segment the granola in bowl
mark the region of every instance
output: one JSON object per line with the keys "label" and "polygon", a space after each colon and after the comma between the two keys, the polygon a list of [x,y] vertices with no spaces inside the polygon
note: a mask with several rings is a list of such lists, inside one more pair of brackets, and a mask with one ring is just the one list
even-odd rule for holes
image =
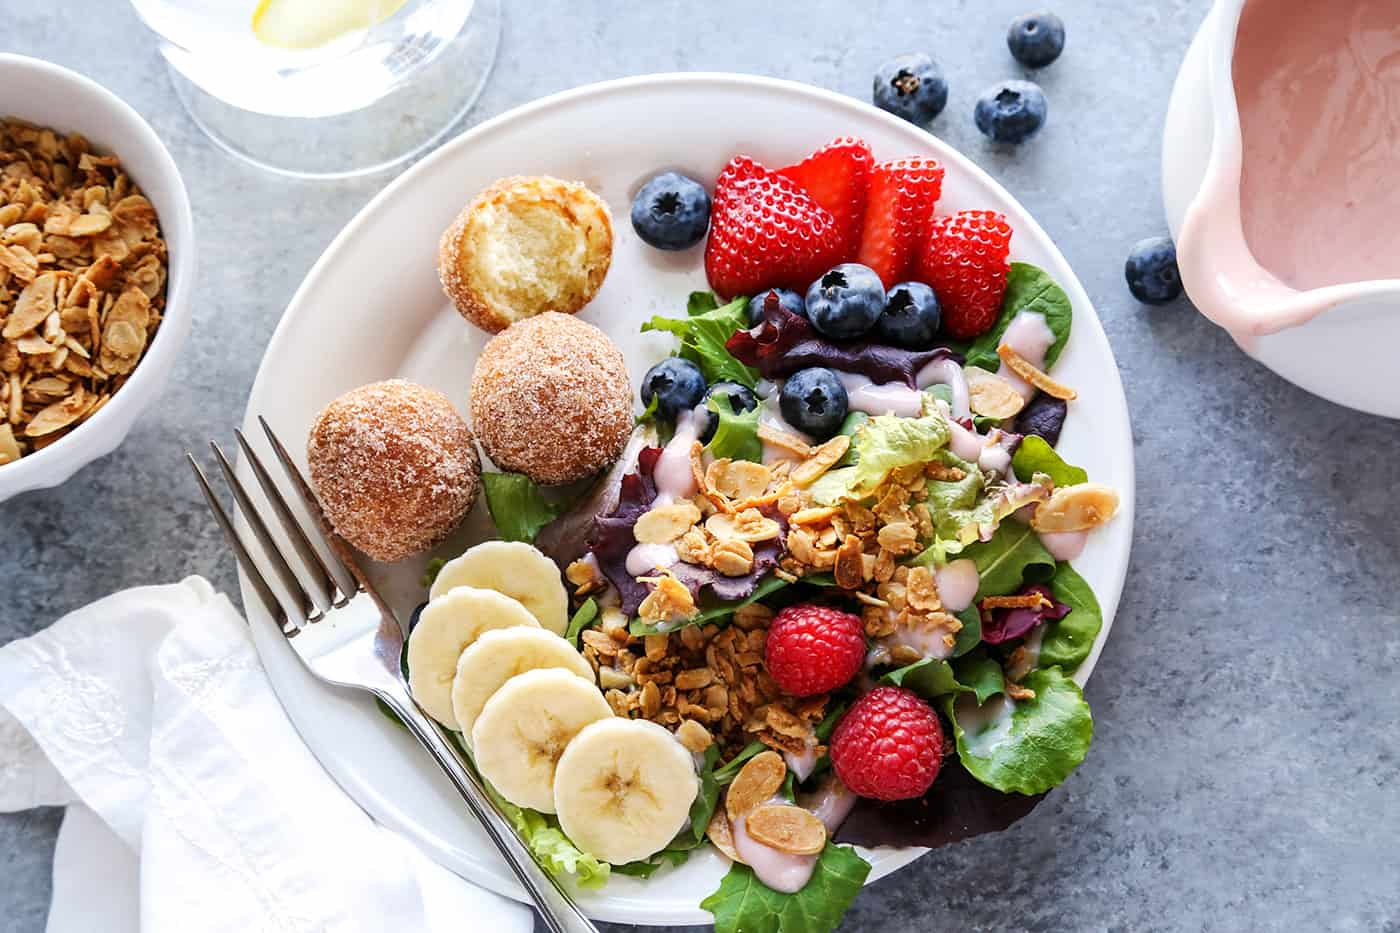
{"label": "granola in bowl", "polygon": [[144,355],[162,321],[166,298],[168,255],[156,211],[115,155],[100,154],[79,134],[66,134],[13,119],[0,120],[0,413],[0,467],[56,443],[104,407],[123,386]]}

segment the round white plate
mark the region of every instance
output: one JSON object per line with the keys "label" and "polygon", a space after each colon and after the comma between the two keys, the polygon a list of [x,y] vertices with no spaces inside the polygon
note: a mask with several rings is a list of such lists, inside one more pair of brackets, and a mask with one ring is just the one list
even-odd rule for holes
{"label": "round white plate", "polygon": [[[1067,458],[1123,493],[1120,517],[1092,538],[1077,567],[1094,588],[1104,612],[1104,630],[1077,679],[1086,679],[1109,631],[1126,573],[1133,522],[1134,466],[1128,413],[1114,357],[1087,295],[1052,241],[1012,197],[972,163],[926,132],[849,98],[798,84],[738,75],[681,74],[642,77],[584,87],[527,105],[476,127],[398,178],[344,229],[306,277],[271,340],[250,397],[245,431],[257,438],[255,417],[261,413],[297,454],[318,410],[335,396],[363,383],[400,375],[445,391],[465,414],[470,375],[485,335],[466,324],[442,295],[435,271],[438,236],[472,195],[500,175],[546,173],[585,182],[611,205],[617,227],[612,269],[597,298],[580,315],[606,330],[624,351],[634,381],[669,349],[666,335],[637,333],[639,325],[653,313],[682,314],[688,292],[706,287],[699,249],[671,255],[643,246],[628,223],[631,196],[652,174],[670,167],[710,181],[732,155],[746,152],[774,168],[796,160],[838,135],[857,134],[868,141],[879,159],[926,153],[948,167],[940,211],[980,208],[1002,210],[1015,230],[1011,254],[1046,268],[1066,289],[1075,307],[1074,330],[1055,375],[1080,391],[1059,447]],[[382,717],[368,699],[329,688],[308,676],[266,619],[253,619],[253,633],[277,693],[306,742],[337,782],[377,820],[409,836],[446,867],[471,880],[519,900],[523,894],[451,788],[406,732]],[[677,924],[710,922],[698,903],[716,888],[728,864],[716,852],[704,850],[678,870],[661,872],[646,881],[618,876],[601,892],[584,894],[583,907],[597,919],[626,923]],[[390,603],[404,615],[423,598],[422,560],[372,569]],[[491,531],[481,503],[470,521],[439,553],[452,554]],[[870,852],[872,881],[912,861],[923,849]],[[261,610],[244,582],[244,603],[255,617]]]}

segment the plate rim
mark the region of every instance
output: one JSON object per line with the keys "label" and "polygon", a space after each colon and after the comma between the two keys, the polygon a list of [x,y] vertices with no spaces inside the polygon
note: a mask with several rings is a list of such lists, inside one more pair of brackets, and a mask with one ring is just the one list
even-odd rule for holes
{"label": "plate rim", "polygon": [[[243,421],[244,431],[257,430],[255,401],[262,396],[269,375],[267,363],[286,339],[298,309],[309,300],[339,252],[360,234],[387,201],[474,142],[502,127],[535,119],[550,111],[613,95],[662,86],[692,85],[700,89],[719,87],[789,95],[886,123],[904,134],[919,134],[921,146],[935,150],[939,158],[1019,207],[1029,225],[1029,232],[1069,275],[1062,284],[1088,313],[1076,316],[1076,333],[1090,330],[1113,365],[1105,376],[1128,441],[1120,453],[1127,479],[1120,491],[1119,521],[1128,526],[1120,570],[1104,592],[1096,593],[1104,613],[1103,629],[1088,657],[1072,678],[1082,686],[1091,675],[1114,624],[1130,564],[1135,507],[1136,470],[1130,418],[1118,363],[1093,303],[1064,254],[1023,203],[992,176],[947,141],[853,97],[793,80],[730,72],[663,72],[606,80],[563,90],[518,106],[470,127],[401,173],[369,200],[337,233],[315,261],[288,302],[265,349],[249,393]],[[488,873],[470,878],[455,867],[452,849],[424,829],[400,817],[396,808],[372,804],[385,795],[362,779],[353,788],[318,754],[314,742],[298,727],[307,747],[337,784],[376,821],[406,836],[442,866],[468,881],[518,901],[526,901],[521,888]],[[612,904],[585,895],[585,907],[590,916],[610,922],[693,926],[712,923],[711,914],[697,907],[659,920],[641,899],[610,895]],[[894,850],[867,878],[866,886],[899,870],[930,850],[914,847]],[[239,584],[245,607],[258,605],[240,569]],[[277,683],[270,678],[275,694],[295,727],[296,721]],[[236,464],[241,478],[249,475],[242,455]]]}

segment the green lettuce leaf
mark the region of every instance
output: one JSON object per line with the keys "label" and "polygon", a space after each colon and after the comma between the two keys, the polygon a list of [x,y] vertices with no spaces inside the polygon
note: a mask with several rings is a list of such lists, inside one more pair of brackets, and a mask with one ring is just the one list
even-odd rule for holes
{"label": "green lettuce leaf", "polygon": [[1025,582],[1046,582],[1055,574],[1056,562],[1030,527],[1015,521],[999,526],[990,541],[975,543],[965,548],[960,557],[974,560],[979,573],[979,587],[976,598],[1010,594],[1020,589]]}
{"label": "green lettuce leaf", "polygon": [[1031,671],[1022,684],[1035,692],[1034,699],[1012,702],[1004,697],[995,699],[979,709],[971,696],[955,703],[945,699],[944,706],[953,725],[959,758],[964,767],[981,782],[1003,792],[1031,795],[1043,793],[1063,782],[1085,757],[1093,735],[1092,715],[1079,687],[1058,668]]}
{"label": "green lettuce leaf", "polygon": [[487,506],[498,532],[503,540],[532,543],[540,529],[568,509],[569,502],[554,502],[545,498],[536,484],[523,474],[511,473],[483,473],[481,477]]}
{"label": "green lettuce leaf", "polygon": [[959,540],[935,538],[930,545],[909,561],[910,566],[942,566],[965,548]]}
{"label": "green lettuce leaf", "polygon": [[1043,667],[1058,666],[1072,674],[1088,656],[1102,626],[1102,613],[1095,595],[1087,582],[1066,562],[1061,562],[1049,584],[1055,599],[1070,606],[1071,612],[1059,621],[1048,623],[1042,640],[1038,664]]}
{"label": "green lettuce leaf", "polygon": [[719,786],[725,786],[732,782],[747,761],[766,750],[767,746],[758,740],[750,743],[730,760],[714,771],[714,777]]}
{"label": "green lettuce leaf", "polygon": [[[859,427],[869,421],[871,416],[867,412],[857,411],[851,411],[844,420],[838,433],[853,438]],[[852,444],[834,466],[834,468],[842,468],[854,465],[859,458],[856,448]]]}
{"label": "green lettuce leaf", "polygon": [[701,902],[701,907],[711,912],[715,919],[715,933],[829,933],[836,928],[849,905],[860,891],[871,868],[852,848],[837,846],[829,842],[818,859],[811,879],[799,892],[789,895],[775,892],[759,882],[749,867],[735,863],[722,881],[718,890]]}
{"label": "green lettuce leaf", "polygon": [[978,705],[983,704],[991,697],[1003,692],[1005,688],[1004,672],[1000,664],[982,651],[977,651],[954,660],[952,667],[957,680],[975,695]]}
{"label": "green lettuce leaf", "polygon": [[610,874],[611,866],[579,850],[566,836],[553,818],[534,811],[518,807],[501,797],[488,782],[482,781],[497,808],[515,828],[539,863],[556,877],[573,876],[581,888],[595,888],[604,886]]}
{"label": "green lettuce leaf", "polygon": [[421,584],[424,589],[430,589],[447,561],[440,557],[430,558],[426,565],[424,573],[421,579]]}
{"label": "green lettuce leaf", "polygon": [[1007,287],[998,319],[992,329],[973,342],[966,352],[966,364],[994,371],[998,369],[1001,362],[997,352],[1003,334],[1013,318],[1022,311],[1041,313],[1056,339],[1046,353],[1045,366],[1047,370],[1055,363],[1069,337],[1072,323],[1072,307],[1068,296],[1047,272],[1032,264],[1013,261],[1007,277]]}
{"label": "green lettuce leaf", "polygon": [[936,414],[917,418],[906,418],[893,415],[876,416],[858,426],[851,441],[858,458],[849,480],[849,488],[852,498],[863,498],[872,494],[894,470],[913,464],[922,464],[934,459],[936,452],[948,444],[951,429],[941,416]]}
{"label": "green lettuce leaf", "polygon": [[1012,459],[1012,468],[1018,479],[1028,483],[1037,472],[1050,476],[1056,487],[1080,484],[1088,481],[1088,473],[1081,468],[1067,464],[1043,437],[1036,435],[1028,435],[1023,438]]}
{"label": "green lettuce leaf", "polygon": [[681,338],[679,355],[698,364],[709,384],[721,381],[735,381],[752,389],[756,384],[757,376],[756,371],[746,366],[730,354],[725,347],[726,342],[739,329],[746,326],[746,298],[738,298],[726,305],[694,313],[696,298],[693,294],[685,319],[673,319],[657,316],[641,326],[641,331],[667,331]]}
{"label": "green lettuce leaf", "polygon": [[582,631],[592,626],[599,614],[599,610],[595,601],[591,598],[584,602],[574,614],[569,623],[564,637],[577,648],[579,644],[579,639]]}
{"label": "green lettuce leaf", "polygon": [[720,307],[720,303],[717,296],[711,291],[694,291],[688,296],[687,305],[687,315],[692,317],[712,311]]}
{"label": "green lettuce leaf", "polygon": [[808,487],[808,494],[815,504],[825,506],[836,505],[851,496],[851,485],[855,477],[857,466],[849,466],[827,471]]}
{"label": "green lettuce leaf", "polygon": [[710,397],[707,406],[718,418],[718,424],[714,434],[706,448],[713,457],[762,462],[762,446],[757,432],[760,410],[758,406],[749,411],[736,413],[728,396],[721,392]]}

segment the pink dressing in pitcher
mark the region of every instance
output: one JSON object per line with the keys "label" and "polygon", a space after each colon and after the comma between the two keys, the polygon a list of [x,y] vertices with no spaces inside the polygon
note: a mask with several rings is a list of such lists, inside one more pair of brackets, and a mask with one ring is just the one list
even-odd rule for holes
{"label": "pink dressing in pitcher", "polygon": [[1400,278],[1400,0],[1251,0],[1243,9],[1236,36],[1233,67],[1243,149],[1239,205],[1245,238],[1258,263],[1291,288],[1305,290],[1372,279]]}

